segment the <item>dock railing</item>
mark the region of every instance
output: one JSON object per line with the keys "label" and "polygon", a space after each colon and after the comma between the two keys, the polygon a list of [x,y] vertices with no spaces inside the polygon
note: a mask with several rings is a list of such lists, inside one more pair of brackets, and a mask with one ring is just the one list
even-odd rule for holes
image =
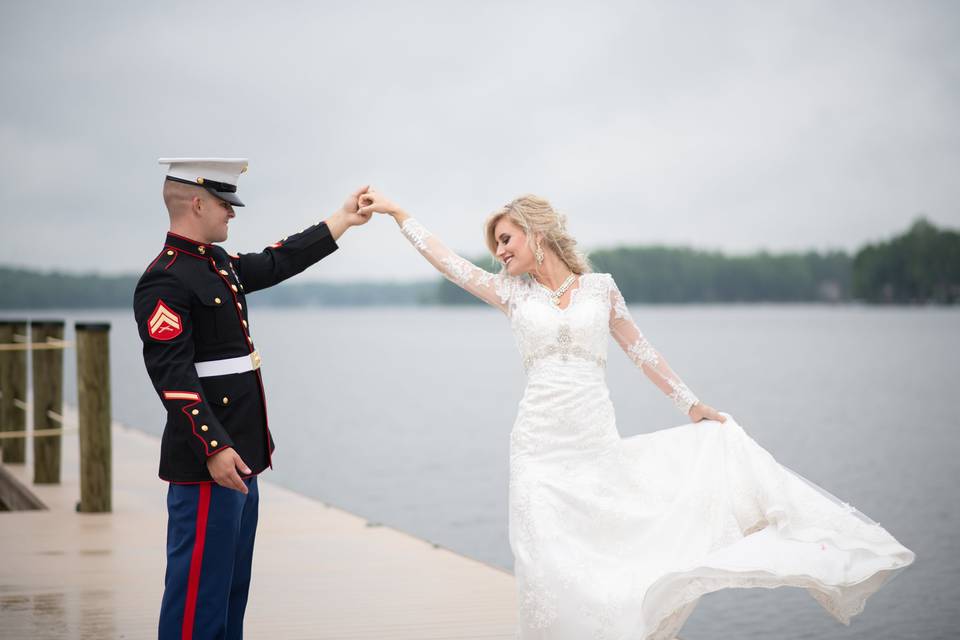
{"label": "dock railing", "polygon": [[[80,448],[80,497],[76,510],[83,512],[110,512],[112,501],[111,419],[109,349],[109,323],[75,322],[75,344],[64,340],[65,321],[59,320],[0,320],[0,460],[4,464],[25,464],[27,442],[32,442],[34,484],[59,484],[61,472],[61,448],[63,436],[78,433]],[[76,424],[66,424],[64,417],[63,402],[64,350],[76,347],[77,369],[78,419]],[[28,402],[27,365],[28,353],[32,371],[32,402]],[[37,503],[26,500],[7,508],[37,508]],[[28,426],[27,414],[32,412],[32,421]],[[3,492],[16,497],[18,492]]]}

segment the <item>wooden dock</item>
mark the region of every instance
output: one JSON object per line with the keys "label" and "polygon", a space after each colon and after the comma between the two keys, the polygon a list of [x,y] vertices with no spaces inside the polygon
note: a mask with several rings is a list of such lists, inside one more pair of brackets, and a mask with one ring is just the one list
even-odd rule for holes
{"label": "wooden dock", "polygon": [[[503,639],[515,637],[516,597],[512,575],[385,526],[371,526],[363,519],[269,483],[269,470],[260,479],[261,504],[250,597],[244,630],[248,638],[293,639]],[[113,513],[83,514],[74,511],[79,495],[77,435],[64,435],[62,481],[60,485],[33,485],[30,465],[4,465],[5,469],[25,485],[49,508],[43,511],[0,512],[0,637],[13,639],[84,638],[155,638],[165,563],[165,484],[155,476],[159,441],[143,433],[113,424]]]}

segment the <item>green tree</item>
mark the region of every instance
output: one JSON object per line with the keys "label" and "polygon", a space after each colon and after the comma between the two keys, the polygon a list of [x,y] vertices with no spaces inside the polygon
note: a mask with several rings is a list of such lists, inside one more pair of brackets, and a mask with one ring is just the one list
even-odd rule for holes
{"label": "green tree", "polygon": [[871,302],[914,303],[923,302],[956,303],[960,298],[960,232],[939,229],[922,216],[914,222],[907,232],[884,242],[867,245],[858,251],[853,260],[853,293],[855,297]]}

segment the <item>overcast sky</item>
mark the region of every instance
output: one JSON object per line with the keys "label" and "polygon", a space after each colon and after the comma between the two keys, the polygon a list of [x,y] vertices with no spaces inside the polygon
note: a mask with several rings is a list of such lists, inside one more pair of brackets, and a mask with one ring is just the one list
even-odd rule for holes
{"label": "overcast sky", "polygon": [[[159,250],[168,220],[159,194],[165,169],[155,162],[159,156],[231,156],[251,159],[238,191],[247,204],[232,224],[228,250],[254,251],[331,213],[355,186],[369,182],[398,201],[453,247],[471,256],[482,254],[481,223],[489,212],[523,192],[542,194],[570,217],[570,227],[586,249],[623,244],[662,243],[732,251],[853,248],[900,232],[921,212],[940,225],[960,226],[960,3],[954,2],[540,2],[54,2],[6,0],[0,6],[0,264],[75,271],[140,272]],[[308,280],[410,279],[433,275],[388,219],[380,217],[344,237],[341,251],[307,272]]]}

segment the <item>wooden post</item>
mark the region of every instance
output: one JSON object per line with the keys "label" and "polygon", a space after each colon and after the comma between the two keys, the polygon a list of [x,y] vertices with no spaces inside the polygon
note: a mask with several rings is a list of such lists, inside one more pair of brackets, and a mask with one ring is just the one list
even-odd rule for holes
{"label": "wooden post", "polygon": [[111,391],[109,357],[109,323],[75,323],[77,360],[77,381],[79,412],[80,476],[80,498],[79,512],[110,512],[112,507]]}
{"label": "wooden post", "polygon": [[[63,349],[38,349],[37,346],[51,342],[62,341],[64,332],[64,321],[31,321],[33,381],[33,430],[62,428],[62,420],[55,417],[63,415]],[[61,449],[62,435],[33,436],[33,448],[34,484],[56,484],[60,483]]]}
{"label": "wooden post", "polygon": [[[27,423],[26,416],[27,382],[27,356],[26,351],[5,350],[0,352],[0,431],[25,431]],[[0,344],[22,344],[27,347],[27,322],[23,320],[0,321]],[[25,464],[25,438],[0,439],[3,463]]]}

